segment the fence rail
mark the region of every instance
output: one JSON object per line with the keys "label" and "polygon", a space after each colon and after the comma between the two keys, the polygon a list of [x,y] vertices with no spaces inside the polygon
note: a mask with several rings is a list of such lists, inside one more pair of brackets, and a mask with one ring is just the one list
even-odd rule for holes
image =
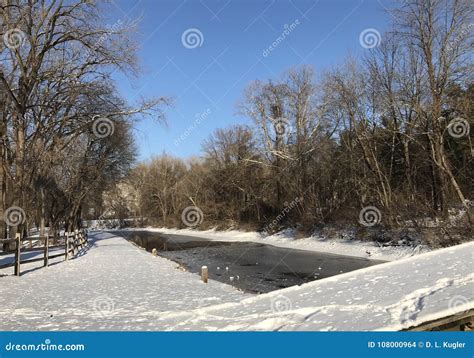
{"label": "fence rail", "polygon": [[[11,267],[14,267],[14,275],[19,276],[21,275],[21,265],[24,264],[42,261],[45,268],[49,265],[49,260],[58,257],[64,257],[66,261],[69,260],[70,255],[73,255],[81,249],[88,243],[87,230],[76,230],[73,232],[67,232],[60,236],[49,237],[48,233],[45,237],[22,237],[18,232],[15,238],[7,239],[0,239],[0,243],[4,248],[9,246],[10,243],[15,243],[14,249],[8,249],[0,252],[0,257],[2,256],[14,254],[14,261],[4,264],[0,264],[0,269]],[[21,258],[21,253],[29,253],[31,252],[41,252],[43,253],[42,257],[26,259]],[[60,241],[64,240],[64,244],[49,245],[53,239],[56,243],[59,240]],[[29,241],[31,247],[23,247],[22,242]],[[31,244],[34,241],[44,244],[41,246],[33,246]],[[58,253],[58,250],[50,251],[50,249],[61,249],[61,247],[64,251]]]}

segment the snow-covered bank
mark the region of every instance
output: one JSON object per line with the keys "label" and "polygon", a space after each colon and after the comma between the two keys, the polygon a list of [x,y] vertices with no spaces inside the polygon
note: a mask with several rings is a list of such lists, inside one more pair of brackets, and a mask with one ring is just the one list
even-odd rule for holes
{"label": "snow-covered bank", "polygon": [[400,246],[382,246],[377,243],[370,241],[365,242],[357,240],[345,239],[331,239],[314,236],[296,239],[294,232],[289,230],[270,236],[264,236],[258,232],[228,231],[220,231],[212,230],[202,231],[187,229],[153,228],[148,227],[143,229],[135,228],[123,229],[126,230],[145,230],[153,232],[160,232],[166,234],[173,234],[199,237],[211,240],[226,241],[242,241],[263,243],[281,247],[329,253],[390,261],[411,256],[431,251],[428,247],[421,245],[416,247]]}
{"label": "snow-covered bank", "polygon": [[188,312],[176,312],[160,317],[160,325],[170,330],[186,329],[201,330],[327,330],[335,331],[402,330],[426,322],[459,314],[474,309],[474,277],[473,268],[474,241],[420,255],[351,272],[249,298],[237,303],[229,303]]}
{"label": "snow-covered bank", "polygon": [[67,262],[61,261],[49,267],[31,271],[19,277],[12,276],[0,277],[0,330],[151,330],[160,328],[157,319],[167,311],[180,312],[225,302],[237,302],[251,295],[242,293],[232,286],[213,281],[206,284],[202,283],[199,276],[179,269],[177,264],[167,259],[155,257],[120,237],[107,233],[90,233],[91,246],[86,253]]}

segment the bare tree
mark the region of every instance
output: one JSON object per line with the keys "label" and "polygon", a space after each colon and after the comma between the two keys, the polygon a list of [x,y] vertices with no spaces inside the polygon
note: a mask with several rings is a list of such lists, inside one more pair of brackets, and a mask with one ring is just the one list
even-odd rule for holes
{"label": "bare tree", "polygon": [[[135,46],[128,36],[135,24],[121,24],[111,27],[104,26],[98,5],[90,1],[63,2],[54,0],[47,2],[40,1],[4,0],[0,8],[0,15],[5,46],[0,50],[0,83],[2,90],[4,107],[1,127],[3,140],[2,149],[5,154],[2,158],[3,182],[11,183],[6,200],[2,208],[2,214],[7,202],[28,209],[33,205],[29,201],[30,192],[45,191],[49,168],[59,161],[58,156],[66,152],[68,147],[78,143],[84,134],[90,133],[96,117],[105,117],[111,121],[119,120],[124,117],[157,109],[157,105],[165,100],[161,98],[148,101],[129,109],[117,95],[110,80],[110,73],[115,69],[126,71],[136,71]],[[35,209],[27,210],[32,217]]]}
{"label": "bare tree", "polygon": [[468,208],[465,196],[460,187],[452,170],[452,166],[445,150],[445,136],[448,123],[442,112],[446,108],[447,90],[450,82],[458,82],[468,78],[472,78],[472,54],[473,44],[470,28],[472,24],[474,10],[470,1],[460,0],[453,1],[445,0],[405,0],[400,8],[393,11],[396,21],[396,33],[404,43],[413,44],[415,56],[421,60],[422,65],[420,69],[426,76],[426,90],[423,88],[422,101],[415,109],[424,120],[426,133],[433,163],[433,181],[436,186],[435,192],[436,196],[435,205],[438,210],[446,210],[446,199],[449,187],[453,188],[461,203]]}

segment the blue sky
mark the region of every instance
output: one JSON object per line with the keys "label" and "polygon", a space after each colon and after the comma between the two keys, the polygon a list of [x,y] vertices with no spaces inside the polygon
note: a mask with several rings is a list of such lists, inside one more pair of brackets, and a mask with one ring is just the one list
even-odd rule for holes
{"label": "blue sky", "polygon": [[[252,125],[249,119],[236,115],[236,103],[242,98],[244,89],[251,81],[278,78],[285,70],[304,63],[313,66],[317,73],[341,63],[348,54],[360,57],[366,50],[359,44],[359,34],[366,29],[373,28],[381,33],[389,27],[389,15],[383,10],[393,5],[387,0],[276,0],[272,1],[228,0],[213,1],[203,0],[144,0],[140,1],[113,0],[112,11],[106,15],[111,26],[119,20],[123,22],[142,16],[136,40],[139,46],[139,61],[142,69],[139,78],[130,78],[114,72],[114,77],[123,96],[131,103],[141,96],[167,96],[173,98],[175,104],[166,110],[168,126],[164,126],[149,118],[140,121],[134,126],[139,152],[139,159],[143,160],[164,152],[183,158],[201,154],[201,143],[216,129],[239,123]],[[188,30],[197,34],[199,46],[191,48],[196,43],[183,41],[182,34]],[[273,50],[267,51],[273,42],[284,32],[286,25],[292,29]]]}

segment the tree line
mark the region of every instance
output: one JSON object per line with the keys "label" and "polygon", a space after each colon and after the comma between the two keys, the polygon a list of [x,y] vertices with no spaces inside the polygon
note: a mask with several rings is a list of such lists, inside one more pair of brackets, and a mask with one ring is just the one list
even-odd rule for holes
{"label": "tree line", "polygon": [[[165,97],[150,98],[130,105],[120,95],[112,79],[115,70],[132,76],[139,72],[134,33],[138,22],[106,24],[107,4],[84,0],[67,1],[3,0],[0,5],[0,218],[2,236],[34,226],[43,230],[47,225],[52,231],[78,228],[82,218],[139,217],[155,224],[196,226],[247,227],[272,232],[291,225],[306,230],[331,224],[396,227],[426,225],[426,217],[472,238],[473,157],[471,124],[473,120],[472,5],[468,0],[404,0],[391,12],[392,26],[362,58],[348,58],[340,65],[328,70],[317,72],[309,66],[294,67],[277,78],[249,83],[237,108],[253,124],[217,129],[202,145],[203,157],[186,160],[163,155],[137,165],[132,131],[134,120],[145,114],[164,120],[162,108],[170,101]],[[449,221],[453,208],[464,215]],[[449,229],[441,233],[451,239]]]}
{"label": "tree line", "polygon": [[[248,85],[238,106],[239,113],[251,120],[252,125],[236,125],[215,131],[202,145],[203,156],[199,159],[184,160],[165,154],[136,165],[124,181],[108,193],[106,202],[95,208],[99,212],[108,211],[109,215],[123,217],[130,216],[145,217],[156,224],[190,226],[250,227],[272,232],[286,226],[296,226],[308,230],[329,224],[363,224],[367,227],[378,225],[388,227],[423,226],[427,217],[451,226],[472,239],[473,158],[472,135],[474,84],[472,74],[472,22],[473,6],[469,1],[419,0],[405,0],[390,13],[393,20],[391,30],[382,35],[377,46],[365,51],[363,58],[348,58],[339,66],[316,74],[309,65],[291,69],[278,78],[265,81],[258,80]],[[465,214],[453,225],[447,223],[453,209]],[[186,220],[183,210],[193,207],[195,221]],[[445,228],[439,234],[450,240],[450,231]]]}

